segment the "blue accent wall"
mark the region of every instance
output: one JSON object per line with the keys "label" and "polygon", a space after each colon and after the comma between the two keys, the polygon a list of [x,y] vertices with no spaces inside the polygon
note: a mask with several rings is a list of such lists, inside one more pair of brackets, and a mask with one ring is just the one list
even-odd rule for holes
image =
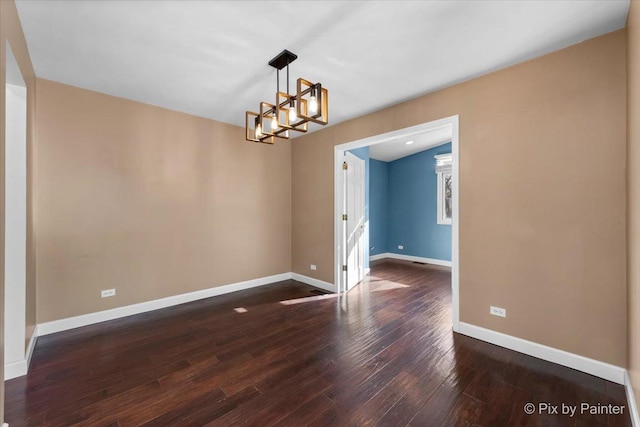
{"label": "blue accent wall", "polygon": [[370,167],[369,146],[356,149],[349,150],[350,153],[365,161],[365,224],[364,243],[365,249],[364,254],[364,267],[369,269],[369,262],[370,252],[365,248],[369,248],[369,239],[368,237],[370,233],[369,219],[370,181]]}
{"label": "blue accent wall", "polygon": [[389,204],[388,197],[389,191],[388,187],[389,181],[388,177],[389,163],[373,159],[370,159],[370,176],[369,219],[370,255],[374,255],[389,252],[387,242],[387,226],[389,219]]}
{"label": "blue accent wall", "polygon": [[[372,249],[370,254],[377,254],[387,252],[450,261],[451,257],[451,225],[437,225],[437,176],[435,172],[435,154],[451,153],[451,143],[442,145],[389,163],[371,160],[370,176],[371,186],[370,235]],[[398,249],[398,245],[404,246],[403,250]]]}

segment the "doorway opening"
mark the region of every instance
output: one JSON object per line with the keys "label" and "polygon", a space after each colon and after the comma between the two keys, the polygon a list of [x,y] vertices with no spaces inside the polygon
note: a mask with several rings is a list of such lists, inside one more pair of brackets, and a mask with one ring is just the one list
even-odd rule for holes
{"label": "doorway opening", "polygon": [[[334,226],[334,278],[338,292],[343,293],[354,287],[364,276],[369,258],[370,242],[367,206],[362,209],[362,215],[357,205],[361,205],[360,199],[364,200],[363,187],[354,182],[350,182],[358,172],[357,160],[352,157],[360,149],[372,150],[392,145],[391,142],[406,145],[403,149],[409,152],[419,147],[411,147],[412,139],[418,140],[419,136],[428,133],[432,135],[447,133],[450,137],[450,156],[443,156],[440,152],[433,161],[445,162],[448,158],[448,164],[435,171],[434,178],[449,185],[439,188],[438,195],[447,196],[438,204],[439,224],[450,224],[450,261],[445,260],[438,265],[451,265],[452,303],[452,322],[454,332],[459,330],[459,166],[458,162],[459,154],[459,117],[456,115],[445,118],[398,130],[338,145],[335,147]],[[441,145],[443,140],[424,149]],[[438,264],[437,259],[430,259],[428,263]],[[422,257],[413,257],[418,262],[425,259]],[[352,162],[354,166],[353,171],[348,173]],[[353,213],[357,216],[349,219],[349,213]],[[400,259],[412,260],[411,255]],[[397,246],[400,250],[404,249],[401,244]]]}

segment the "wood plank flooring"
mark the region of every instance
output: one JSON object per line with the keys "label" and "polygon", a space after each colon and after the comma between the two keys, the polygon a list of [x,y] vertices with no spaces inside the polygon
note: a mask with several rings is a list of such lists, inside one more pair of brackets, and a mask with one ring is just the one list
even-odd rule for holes
{"label": "wood plank flooring", "polygon": [[[260,426],[574,426],[631,426],[623,386],[451,332],[450,275],[448,271],[400,261],[379,261],[373,264],[371,277],[345,296],[325,295],[313,288],[292,280],[39,338],[28,376],[6,381],[5,417],[10,426]],[[526,402],[573,405],[583,403],[625,405],[624,415],[591,415],[578,413],[574,415],[524,414]]]}

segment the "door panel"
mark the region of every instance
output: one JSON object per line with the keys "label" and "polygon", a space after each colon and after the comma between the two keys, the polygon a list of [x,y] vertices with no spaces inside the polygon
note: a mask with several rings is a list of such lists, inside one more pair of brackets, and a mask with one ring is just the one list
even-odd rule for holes
{"label": "door panel", "polygon": [[348,166],[346,171],[345,184],[345,202],[347,218],[346,225],[346,256],[345,265],[347,266],[346,279],[346,290],[351,289],[364,278],[364,233],[365,219],[364,215],[365,209],[364,203],[365,185],[365,161],[352,154],[347,152],[345,157],[345,161]]}

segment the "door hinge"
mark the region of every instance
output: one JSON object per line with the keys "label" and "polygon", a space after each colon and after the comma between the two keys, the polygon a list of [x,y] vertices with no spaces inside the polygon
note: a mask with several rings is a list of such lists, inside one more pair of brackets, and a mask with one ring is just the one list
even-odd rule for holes
{"label": "door hinge", "polygon": [[342,267],[342,271],[345,272],[347,271],[347,265],[343,265]]}
{"label": "door hinge", "polygon": [[348,164],[347,162],[343,162],[343,170],[347,170],[348,168]]}
{"label": "door hinge", "polygon": [[345,221],[349,220],[348,219],[348,215],[347,214],[343,214],[342,216],[342,220]]}

